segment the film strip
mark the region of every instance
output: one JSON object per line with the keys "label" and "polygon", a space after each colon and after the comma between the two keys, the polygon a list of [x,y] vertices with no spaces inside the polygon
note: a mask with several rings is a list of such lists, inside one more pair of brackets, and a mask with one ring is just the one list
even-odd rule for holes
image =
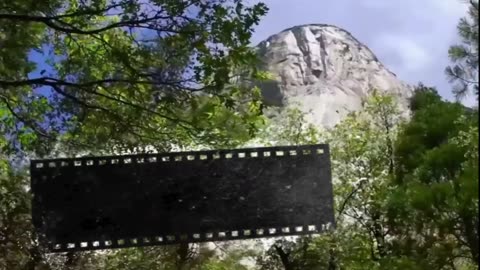
{"label": "film strip", "polygon": [[201,160],[241,159],[248,158],[265,158],[289,156],[310,155],[319,155],[328,154],[328,145],[316,145],[312,146],[280,147],[272,147],[243,149],[208,151],[186,152],[179,152],[152,154],[126,155],[118,156],[92,157],[71,158],[59,159],[31,160],[31,170],[33,171],[48,168],[65,167],[70,166],[77,167],[88,166],[86,167],[107,165],[134,164],[153,163],[164,162],[175,162]]}
{"label": "film strip", "polygon": [[50,251],[57,252],[64,252],[79,251],[94,250],[111,249],[133,247],[140,247],[166,245],[184,243],[191,243],[210,242],[236,240],[243,240],[259,238],[274,237],[317,234],[332,230],[334,227],[331,222],[326,224],[322,224],[318,229],[316,225],[299,226],[276,228],[265,228],[237,230],[221,232],[213,232],[176,235],[169,235],[145,237],[140,237],[124,239],[104,240],[98,240],[74,243],[53,243],[49,242],[47,247]]}
{"label": "film strip", "polygon": [[32,209],[33,223],[39,234],[41,243],[53,252],[107,249],[142,246],[167,245],[171,244],[236,240],[321,233],[335,227],[330,166],[329,145],[313,145],[170,153],[40,160],[31,161]]}

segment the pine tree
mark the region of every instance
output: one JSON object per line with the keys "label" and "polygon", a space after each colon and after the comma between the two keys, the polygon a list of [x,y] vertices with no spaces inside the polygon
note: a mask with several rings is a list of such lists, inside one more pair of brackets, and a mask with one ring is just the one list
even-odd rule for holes
{"label": "pine tree", "polygon": [[450,60],[452,61],[452,65],[447,67],[445,71],[446,74],[451,83],[455,83],[453,91],[457,99],[462,99],[468,94],[470,90],[473,90],[478,100],[479,88],[478,72],[479,66],[479,37],[478,33],[479,21],[479,4],[478,0],[469,0],[468,17],[461,18],[457,26],[458,33],[463,43],[450,46],[448,53]]}

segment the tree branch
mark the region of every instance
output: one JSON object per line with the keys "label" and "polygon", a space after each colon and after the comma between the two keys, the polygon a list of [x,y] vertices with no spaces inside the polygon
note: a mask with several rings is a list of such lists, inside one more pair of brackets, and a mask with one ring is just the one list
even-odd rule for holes
{"label": "tree branch", "polygon": [[184,80],[168,82],[164,82],[151,80],[144,80],[122,79],[109,79],[97,80],[80,83],[70,82],[50,77],[40,77],[31,79],[11,81],[0,80],[0,86],[5,87],[16,87],[32,85],[59,86],[69,86],[79,88],[97,86],[103,86],[109,84],[127,84],[134,85],[132,84],[147,85],[155,85],[172,86],[180,88],[184,90],[192,92],[201,91],[206,88],[192,88],[184,86],[178,85],[182,83],[189,82],[188,80]]}
{"label": "tree branch", "polygon": [[293,270],[293,267],[290,262],[289,257],[290,254],[285,252],[280,246],[276,245],[273,246],[279,256],[281,260],[283,267],[284,265],[285,270]]}
{"label": "tree branch", "polygon": [[351,191],[343,202],[341,206],[338,211],[338,215],[342,215],[348,202],[356,193],[357,192],[362,188],[364,183],[366,182],[365,180],[361,180],[358,186],[357,187],[352,189],[352,191]]}
{"label": "tree branch", "polygon": [[137,20],[129,20],[121,21],[109,24],[103,27],[89,30],[81,29],[60,19],[62,17],[55,17],[35,16],[23,14],[0,14],[0,20],[6,20],[28,22],[33,22],[42,23],[51,28],[60,32],[87,35],[98,34],[112,29],[126,27],[147,29],[159,32],[169,32],[179,34],[179,33],[186,34],[194,34],[196,31],[182,31],[174,30],[174,23],[168,27],[162,27],[153,24],[145,25],[147,23],[159,20],[171,20],[173,16],[160,16],[158,11],[155,16],[145,18]]}
{"label": "tree branch", "polygon": [[49,135],[42,129],[41,129],[34,123],[28,119],[25,118],[16,112],[13,108],[9,102],[7,97],[6,97],[2,95],[0,97],[3,101],[6,107],[11,114],[20,121],[26,126],[30,128],[37,134],[45,138],[50,139],[54,139]]}

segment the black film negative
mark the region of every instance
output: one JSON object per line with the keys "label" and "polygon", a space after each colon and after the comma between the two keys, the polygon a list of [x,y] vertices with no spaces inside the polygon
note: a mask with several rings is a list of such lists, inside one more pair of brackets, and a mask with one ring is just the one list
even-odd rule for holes
{"label": "black film negative", "polygon": [[32,208],[33,222],[42,242],[53,252],[102,249],[139,246],[246,239],[262,237],[318,233],[334,226],[333,198],[329,150],[328,145],[295,146],[188,152],[100,157],[89,157],[70,159],[38,160],[31,161],[31,186],[33,195]]}

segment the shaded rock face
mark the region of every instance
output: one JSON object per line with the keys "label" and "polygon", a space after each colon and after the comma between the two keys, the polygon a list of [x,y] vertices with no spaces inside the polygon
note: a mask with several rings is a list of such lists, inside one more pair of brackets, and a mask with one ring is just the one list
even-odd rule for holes
{"label": "shaded rock face", "polygon": [[278,106],[287,106],[291,104],[297,104],[301,110],[305,112],[309,121],[319,127],[331,127],[340,121],[348,112],[362,109],[362,101],[370,90],[376,89],[397,95],[406,111],[406,100],[412,93],[412,88],[401,81],[380,62],[370,49],[361,43],[348,32],[335,26],[320,24],[314,24],[294,27],[283,31],[261,42],[257,47],[262,64],[261,68],[272,75],[272,80],[260,84],[266,104]]}

